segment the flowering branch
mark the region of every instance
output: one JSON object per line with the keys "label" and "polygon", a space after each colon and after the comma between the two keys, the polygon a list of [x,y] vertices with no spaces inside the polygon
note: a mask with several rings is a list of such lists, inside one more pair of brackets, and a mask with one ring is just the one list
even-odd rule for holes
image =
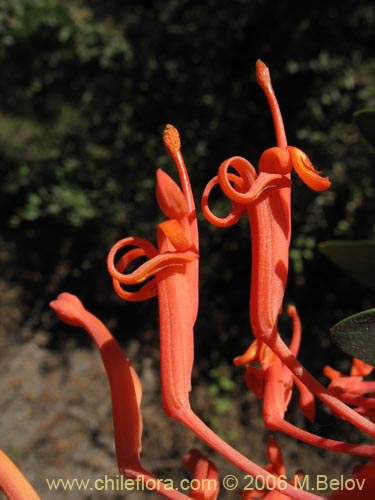
{"label": "flowering branch", "polygon": [[[277,146],[266,150],[260,157],[258,173],[248,160],[235,156],[224,161],[202,193],[202,210],[208,221],[219,227],[230,227],[246,213],[251,224],[252,264],[249,310],[251,328],[255,338],[244,353],[233,360],[236,366],[245,366],[245,382],[256,397],[263,399],[263,419],[267,429],[280,431],[315,447],[372,458],[370,462],[360,467],[351,478],[355,487],[350,491],[341,491],[328,498],[332,500],[369,499],[373,497],[375,470],[375,446],[354,444],[330,439],[308,432],[284,420],[294,386],[299,390],[299,409],[307,419],[314,422],[316,397],[328,406],[336,416],[350,422],[373,438],[375,434],[375,382],[364,378],[374,370],[372,366],[354,357],[348,376],[327,365],[323,372],[330,381],[327,389],[302,366],[298,359],[302,332],[300,319],[295,306],[287,306],[287,312],[293,323],[293,333],[289,346],[282,339],[278,330],[278,318],[282,309],[288,273],[288,257],[291,234],[291,173],[293,169],[309,188],[319,192],[330,187],[330,181],[315,170],[306,154],[299,149],[288,145],[282,117],[267,68],[263,62],[257,60],[256,69],[257,79],[267,98],[273,117]],[[141,301],[158,296],[159,311],[161,388],[163,406],[166,415],[182,423],[213,449],[246,473],[263,480],[265,486],[241,492],[241,500],[260,498],[268,500],[316,500],[322,497],[301,489],[302,471],[288,481],[281,449],[271,435],[267,447],[269,463],[263,468],[224,441],[195,414],[190,405],[191,378],[194,359],[194,331],[198,310],[199,246],[197,219],[193,195],[181,148],[179,132],[169,124],[163,134],[164,144],[177,169],[179,184],[159,168],[156,174],[156,196],[158,204],[167,219],[157,226],[157,245],[143,238],[125,237],[112,246],[107,258],[107,267],[117,294],[126,301]],[[193,478],[188,496],[174,489],[143,468],[141,461],[142,435],[143,426],[141,408],[142,391],[141,382],[128,357],[103,323],[86,309],[77,296],[63,292],[49,305],[64,323],[87,330],[100,353],[110,384],[117,464],[122,475],[147,483],[148,488],[171,500],[193,499],[217,500],[219,493],[219,474],[214,464],[200,450],[190,450],[182,460]],[[0,487],[9,500],[39,500],[38,495],[10,459],[0,449]],[[217,185],[233,204],[227,217],[218,217],[209,209],[208,198]]]}
{"label": "flowering branch", "polygon": [[[259,176],[250,162],[240,157],[232,157],[222,163],[218,170],[218,175],[210,181],[203,192],[202,201],[202,209],[208,221],[220,227],[227,227],[237,222],[242,214],[246,211],[250,222],[252,253],[252,264],[250,298],[250,319],[252,331],[255,337],[269,346],[295,377],[338,416],[348,421],[371,436],[375,436],[375,425],[337,398],[304,368],[279,335],[278,328],[278,317],[281,312],[288,273],[288,257],[291,233],[291,180],[290,173],[293,168],[300,178],[313,190],[320,191],[327,189],[330,185],[328,178],[322,178],[312,165],[306,154],[297,148],[288,145],[281,113],[272,86],[268,69],[262,61],[257,60],[256,69],[258,82],[264,91],[270,105],[276,133],[277,147],[266,150],[259,160]],[[232,209],[229,215],[222,219],[214,215],[208,207],[208,198],[215,185],[220,185],[223,192],[232,201]],[[241,358],[244,365],[247,361],[246,355]],[[235,170],[236,174],[228,172],[230,167]],[[375,448],[371,451],[371,456],[375,456]]]}

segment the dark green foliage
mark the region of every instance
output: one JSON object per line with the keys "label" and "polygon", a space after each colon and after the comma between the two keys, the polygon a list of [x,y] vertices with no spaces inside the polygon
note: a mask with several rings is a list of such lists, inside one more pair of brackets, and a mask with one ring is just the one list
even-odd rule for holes
{"label": "dark green foliage", "polygon": [[345,352],[351,356],[361,359],[363,361],[375,366],[375,309],[370,309],[346,318],[335,325],[330,330],[332,340]]}
{"label": "dark green foliage", "polygon": [[[289,294],[300,308],[311,337],[341,316],[344,308],[359,310],[363,299],[358,296],[354,302],[334,298],[343,285],[316,256],[315,243],[325,239],[370,239],[375,196],[369,149],[352,120],[353,110],[374,106],[372,91],[374,64],[372,50],[374,15],[372,1],[360,0],[302,2],[261,0],[210,1],[198,3],[161,0],[155,2],[76,0],[3,0],[0,4],[0,117],[1,225],[4,238],[16,244],[18,266],[12,278],[20,275],[30,304],[38,295],[46,301],[65,287],[109,311],[111,292],[104,261],[107,251],[118,238],[132,234],[155,239],[155,225],[161,218],[154,197],[156,167],[174,171],[161,143],[161,132],[168,121],[179,127],[198,207],[202,189],[224,159],[238,153],[256,164],[262,150],[275,144],[268,104],[255,82],[254,65],[259,56],[269,65],[286,124],[289,142],[306,151],[316,166],[331,177],[332,187],[327,193],[313,194],[295,178],[293,189],[293,216],[292,269]],[[201,218],[202,309],[197,329],[206,333],[198,341],[215,338],[224,343],[239,330],[248,330],[249,237],[246,223],[227,231],[212,228]],[[249,334],[243,335],[243,346],[234,345],[228,356],[238,353],[249,342]],[[124,305],[127,331],[133,327]],[[220,287],[231,291],[225,296],[216,292]],[[135,317],[139,306],[131,305]],[[319,307],[321,324],[316,323]],[[343,287],[350,295],[350,284]],[[136,328],[145,329],[147,321]]]}
{"label": "dark green foliage", "polygon": [[[371,289],[375,289],[375,242],[368,240],[346,241],[332,240],[319,244],[320,251],[328,257],[334,264],[357,282]],[[348,354],[369,363],[374,364],[375,342],[375,308],[352,315],[340,321],[330,329],[331,337],[334,343],[341,349]],[[372,144],[375,137],[375,110],[360,110],[353,115],[364,137]]]}

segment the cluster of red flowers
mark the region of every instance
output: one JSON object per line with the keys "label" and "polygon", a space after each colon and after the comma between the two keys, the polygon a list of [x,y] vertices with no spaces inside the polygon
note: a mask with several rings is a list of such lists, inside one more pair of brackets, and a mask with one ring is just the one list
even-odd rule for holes
{"label": "cluster of red flowers", "polygon": [[[220,227],[227,227],[236,223],[244,214],[248,215],[251,235],[252,263],[250,294],[250,324],[254,339],[245,353],[235,358],[234,363],[238,366],[244,365],[246,385],[259,398],[263,398],[263,421],[269,429],[281,431],[296,439],[324,449],[370,458],[369,463],[356,471],[356,477],[365,479],[363,489],[354,491],[340,491],[333,495],[333,499],[369,498],[375,486],[375,446],[354,444],[330,439],[310,433],[286,421],[285,414],[295,385],[300,393],[299,406],[304,416],[314,421],[316,397],[327,405],[336,416],[349,422],[373,438],[375,434],[375,383],[364,379],[374,368],[354,358],[351,374],[347,376],[325,366],[324,373],[332,381],[326,388],[297,361],[301,338],[301,323],[295,307],[288,305],[287,312],[293,323],[293,334],[289,347],[282,339],[278,330],[278,318],[282,308],[288,272],[288,258],[291,229],[291,174],[292,168],[310,189],[321,191],[330,187],[330,181],[315,170],[304,152],[287,144],[281,113],[272,87],[268,69],[261,60],[256,63],[257,79],[268,100],[274,121],[277,146],[266,150],[260,158],[258,173],[248,160],[238,156],[227,159],[220,165],[217,175],[207,184],[202,197],[202,211],[209,222]],[[157,296],[159,305],[161,389],[165,413],[185,425],[210,447],[248,474],[263,478],[266,485],[276,477],[287,477],[281,451],[274,438],[270,437],[267,448],[270,464],[264,468],[244,456],[216,434],[192,410],[189,400],[194,353],[194,330],[198,309],[199,240],[195,205],[187,171],[181,151],[178,131],[168,124],[164,132],[164,143],[177,168],[180,186],[162,170],[157,171],[156,198],[166,218],[157,228],[157,246],[142,238],[126,237],[115,244],[108,254],[107,264],[116,293],[127,301],[138,301]],[[50,305],[64,323],[83,328],[89,333],[100,352],[110,382],[117,461],[120,473],[129,478],[155,479],[151,472],[144,469],[140,460],[142,432],[141,383],[131,363],[108,329],[84,307],[78,298],[68,293],[62,293]],[[202,488],[189,491],[188,498],[214,500],[219,496],[219,474],[213,463],[198,450],[192,450],[183,458],[187,468],[196,480],[207,478],[215,483],[201,481]],[[17,500],[39,498],[15,466],[4,454],[0,454],[0,486],[7,497]],[[312,500],[321,497],[297,487],[294,479],[270,490],[266,488],[242,492],[242,500],[254,498]],[[217,185],[230,200],[233,206],[226,217],[220,218],[210,211],[208,201],[211,191]],[[155,481],[155,491],[172,500],[187,498],[185,494],[166,487],[162,481]],[[141,258],[142,262],[133,272],[126,272],[128,265]]]}

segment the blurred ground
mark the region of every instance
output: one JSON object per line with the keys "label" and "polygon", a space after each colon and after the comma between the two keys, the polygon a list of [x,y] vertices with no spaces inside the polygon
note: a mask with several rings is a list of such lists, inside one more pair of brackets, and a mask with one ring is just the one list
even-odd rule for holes
{"label": "blurred ground", "polygon": [[[28,330],[18,306],[19,289],[1,281],[0,382],[1,447],[18,464],[44,500],[73,499],[89,500],[131,498],[138,500],[160,497],[152,493],[99,491],[50,491],[45,479],[83,479],[118,478],[114,450],[109,389],[104,370],[97,352],[69,339],[58,349],[50,347],[51,332]],[[160,405],[157,349],[151,356],[141,359],[141,341],[133,340],[126,345],[126,349],[142,379],[144,393],[143,400],[144,433],[142,455],[144,465],[158,477],[178,481],[187,475],[182,466],[181,458],[191,447],[198,447],[206,451],[219,468],[221,478],[230,473],[235,474],[242,485],[246,484],[245,475],[227,464],[219,456],[200,444],[190,432],[164,416]],[[267,463],[265,445],[268,435],[263,427],[258,404],[242,386],[230,393],[230,406],[213,420],[211,417],[216,408],[214,398],[208,396],[206,383],[196,377],[192,398],[194,408],[206,422],[210,421],[217,432],[253,460],[263,465]],[[283,436],[279,436],[290,475],[302,468],[312,477],[317,474],[327,474],[333,478],[349,474],[355,461],[347,457],[312,449]],[[240,491],[230,492],[221,489],[220,499],[238,498]]]}

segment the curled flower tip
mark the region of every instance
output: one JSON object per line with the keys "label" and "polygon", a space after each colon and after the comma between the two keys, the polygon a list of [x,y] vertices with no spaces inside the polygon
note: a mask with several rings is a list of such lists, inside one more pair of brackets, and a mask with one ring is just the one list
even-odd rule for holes
{"label": "curled flower tip", "polygon": [[163,134],[163,138],[164,144],[169,155],[172,157],[177,154],[181,147],[180,137],[177,129],[171,124],[167,124],[164,130]]}
{"label": "curled flower tip", "polygon": [[271,84],[271,81],[269,69],[261,59],[256,60],[256,76],[258,84],[262,87],[266,86]]}
{"label": "curled flower tip", "polygon": [[328,177],[320,177],[321,171],[316,171],[307,155],[304,152],[297,148],[292,146],[287,146],[290,153],[293,166],[297,174],[306,185],[311,189],[315,191],[324,191],[330,187],[331,183]]}
{"label": "curled flower tip", "polygon": [[82,313],[85,309],[82,303],[76,296],[66,292],[59,294],[56,300],[50,302],[50,306],[56,313],[60,319],[60,320],[69,325],[74,326],[81,326]]}

